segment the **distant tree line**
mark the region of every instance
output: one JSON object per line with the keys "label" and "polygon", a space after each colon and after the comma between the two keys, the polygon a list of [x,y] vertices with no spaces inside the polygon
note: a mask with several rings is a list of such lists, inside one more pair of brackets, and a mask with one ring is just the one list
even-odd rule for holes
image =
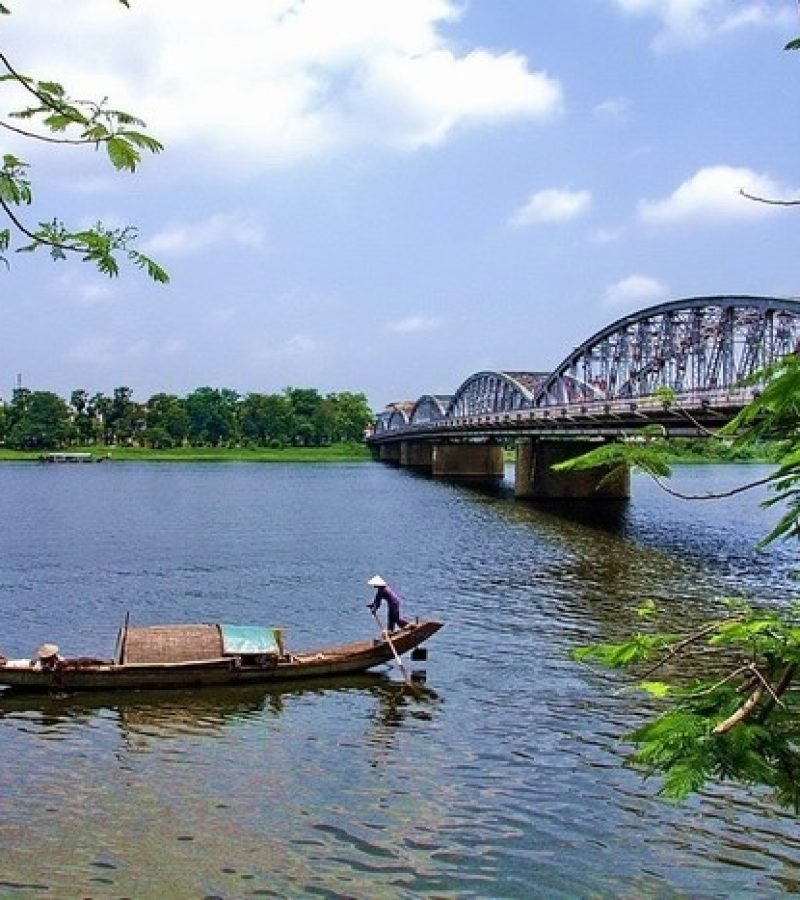
{"label": "distant tree line", "polygon": [[280,394],[249,393],[243,396],[228,388],[200,387],[183,397],[167,393],[156,393],[143,403],[136,401],[129,387],[116,387],[111,396],[100,393],[91,394],[81,389],[72,391],[69,402],[49,391],[36,391],[20,387],[13,391],[10,401],[0,403],[0,442],[13,449],[56,449],[70,446],[121,445],[166,449],[184,446],[236,447],[326,446],[335,443],[361,441],[373,417],[364,394],[347,392],[322,394],[314,388],[287,388]]}

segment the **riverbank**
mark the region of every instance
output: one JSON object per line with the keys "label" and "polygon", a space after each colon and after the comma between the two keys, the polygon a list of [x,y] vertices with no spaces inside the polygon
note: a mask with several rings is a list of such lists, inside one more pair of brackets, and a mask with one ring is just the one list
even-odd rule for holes
{"label": "riverbank", "polygon": [[[183,447],[166,449],[114,446],[92,446],[70,447],[66,454],[91,454],[95,460],[154,462],[222,462],[287,463],[356,462],[369,461],[372,457],[366,444],[338,444],[322,447],[248,448]],[[774,463],[778,454],[776,445],[749,446],[745,448],[723,445],[718,442],[699,440],[675,439],[663,444],[670,464],[729,463]],[[46,452],[37,450],[23,451],[0,447],[0,462],[38,462]],[[507,462],[515,462],[515,450],[507,450],[505,455]]]}
{"label": "riverbank", "polygon": [[[245,448],[184,447],[161,450],[137,447],[104,446],[74,447],[69,448],[68,454],[89,453],[97,460],[152,462],[218,462],[289,463],[358,462],[371,460],[370,452],[365,444],[338,444],[325,447]],[[42,451],[22,451],[0,448],[0,462],[37,462],[44,455]]]}

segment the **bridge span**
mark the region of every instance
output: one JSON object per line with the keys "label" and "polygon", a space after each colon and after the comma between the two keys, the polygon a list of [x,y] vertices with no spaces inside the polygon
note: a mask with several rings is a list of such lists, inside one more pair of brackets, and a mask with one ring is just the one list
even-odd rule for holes
{"label": "bridge span", "polygon": [[619,472],[611,479],[602,471],[554,474],[549,467],[598,443],[635,434],[645,425],[657,425],[665,436],[705,436],[726,423],[752,399],[759,388],[752,376],[781,358],[800,349],[800,301],[788,298],[733,295],[689,298],[656,305],[613,322],[580,344],[552,371],[481,371],[470,376],[451,394],[426,394],[416,400],[392,404],[378,416],[368,442],[376,456],[388,462],[429,472],[438,477],[489,480],[503,478],[503,448],[513,442],[516,446],[515,495],[540,499],[628,497],[630,489],[629,473]]}

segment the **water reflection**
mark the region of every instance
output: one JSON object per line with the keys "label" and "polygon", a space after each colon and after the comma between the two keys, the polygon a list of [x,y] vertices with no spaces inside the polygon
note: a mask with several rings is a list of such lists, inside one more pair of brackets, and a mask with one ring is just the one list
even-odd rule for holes
{"label": "water reflection", "polygon": [[419,682],[408,685],[383,674],[365,674],[340,678],[310,679],[296,684],[227,687],[223,689],[172,690],[133,692],[126,694],[108,692],[38,695],[7,691],[0,694],[0,719],[17,724],[28,733],[35,731],[43,739],[61,737],[71,728],[91,725],[98,717],[117,724],[122,738],[133,749],[147,749],[149,741],[191,735],[211,736],[237,727],[253,719],[266,719],[279,716],[301,699],[356,693],[375,700],[373,722],[382,729],[396,729],[402,727],[407,718],[431,719],[439,700],[437,693]]}

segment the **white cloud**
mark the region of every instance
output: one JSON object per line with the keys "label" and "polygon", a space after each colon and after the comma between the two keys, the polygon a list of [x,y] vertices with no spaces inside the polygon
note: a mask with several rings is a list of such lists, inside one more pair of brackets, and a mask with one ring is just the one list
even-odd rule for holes
{"label": "white cloud", "polygon": [[513,227],[523,227],[547,223],[568,221],[583,215],[588,209],[591,204],[591,192],[587,190],[576,191],[565,189],[548,188],[537,192],[531,195],[526,203],[510,217],[509,224]]}
{"label": "white cloud", "polygon": [[313,338],[304,334],[297,334],[288,339],[283,348],[285,355],[294,356],[304,356],[315,352],[318,347],[317,341]]}
{"label": "white cloud", "polygon": [[622,97],[613,97],[599,103],[594,107],[593,112],[594,116],[599,120],[613,123],[622,123],[627,122],[630,116],[630,111],[631,105],[629,99]]}
{"label": "white cloud", "polygon": [[659,200],[644,200],[639,203],[639,216],[642,221],[651,224],[667,224],[688,220],[694,222],[716,222],[758,219],[775,212],[775,207],[759,203],[742,196],[741,190],[756,196],[772,199],[797,196],[800,191],[788,187],[777,182],[769,176],[746,168],[718,165],[701,169],[683,183],[669,196]]}
{"label": "white cloud", "polygon": [[146,340],[140,339],[131,344],[125,344],[115,337],[103,335],[87,335],[67,349],[63,357],[66,362],[76,364],[101,368],[116,365],[122,360],[141,360],[150,355],[152,351],[151,344]]}
{"label": "white cloud", "polygon": [[518,118],[546,118],[561,110],[561,92],[557,84],[546,76],[530,73],[523,57],[513,53],[497,55],[479,49],[459,58],[447,49],[439,49],[420,57],[394,55],[375,60],[370,66],[362,88],[352,102],[362,129],[372,132],[371,140],[378,138],[388,145],[413,149],[420,146],[441,144],[458,128],[487,124]]}
{"label": "white cloud", "polygon": [[284,360],[311,356],[319,352],[319,344],[317,340],[307,334],[299,333],[289,337],[282,344],[269,348],[264,348],[258,351],[257,358],[261,360]]}
{"label": "white cloud", "polygon": [[624,227],[616,227],[614,228],[599,228],[595,230],[590,234],[588,239],[590,243],[601,245],[614,243],[620,240],[625,233]]}
{"label": "white cloud", "polygon": [[755,25],[772,25],[785,26],[793,22],[792,11],[784,0],[749,0],[737,3],[726,0],[613,0],[616,6],[627,14],[650,14],[660,19],[663,27],[653,44],[657,49],[700,43],[720,33]]}
{"label": "white cloud", "polygon": [[632,274],[608,286],[605,291],[604,298],[604,304],[614,306],[631,306],[646,303],[654,303],[664,299],[668,292],[666,286],[657,279],[647,276]]}
{"label": "white cloud", "polygon": [[263,228],[241,214],[230,214],[215,214],[197,222],[172,225],[148,239],[143,246],[145,252],[168,255],[185,255],[199,252],[210,246],[221,243],[236,244],[253,248],[261,246],[264,238]]}
{"label": "white cloud", "polygon": [[405,318],[387,323],[385,327],[387,331],[397,334],[416,334],[434,331],[441,327],[443,323],[441,318],[421,315],[413,315]]}
{"label": "white cloud", "polygon": [[319,157],[361,145],[413,148],[439,144],[462,127],[488,125],[511,119],[545,121],[562,109],[561,85],[545,72],[533,70],[520,54],[457,46],[444,34],[465,12],[458,0],[296,0],[240,0],[224,15],[214,4],[185,0],[137,0],[128,13],[106,0],[86,0],[80,4],[51,4],[47,17],[33,4],[19,4],[3,30],[11,35],[28,71],[56,72],[79,95],[109,94],[114,105],[139,113],[170,148],[191,152],[190,162],[235,160],[237,170],[244,166],[264,168]]}
{"label": "white cloud", "polygon": [[58,289],[79,304],[85,306],[94,306],[109,302],[118,295],[109,282],[96,279],[85,279],[73,271],[68,271],[60,276],[57,280]]}

